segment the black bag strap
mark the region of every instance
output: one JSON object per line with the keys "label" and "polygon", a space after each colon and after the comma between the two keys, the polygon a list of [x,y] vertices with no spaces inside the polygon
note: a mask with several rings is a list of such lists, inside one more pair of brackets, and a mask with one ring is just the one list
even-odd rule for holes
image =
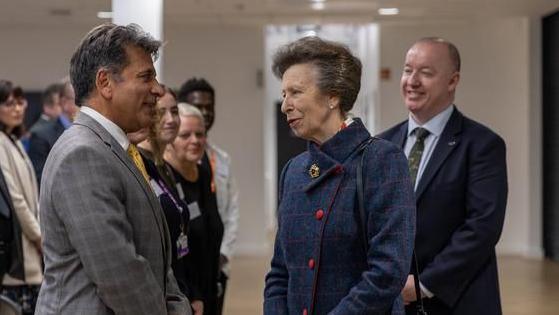
{"label": "black bag strap", "polygon": [[[358,162],[357,167],[357,175],[356,179],[358,203],[364,250],[366,256],[368,249],[368,243],[366,217],[365,213],[364,198],[363,171],[363,167],[365,156],[364,152],[367,146],[377,139],[376,137],[372,137],[362,144],[358,149],[361,154],[361,157]],[[414,277],[414,283],[417,301],[416,306],[418,315],[427,315],[426,310],[425,312],[423,301],[421,298],[421,293],[419,275],[419,270],[416,253],[414,248],[412,260],[412,273]]]}
{"label": "black bag strap", "polygon": [[414,277],[414,283],[416,295],[416,301],[417,299],[416,306],[417,314],[420,315],[427,315],[427,312],[425,311],[423,299],[421,297],[421,292],[419,276],[419,270],[417,258],[414,248],[412,260],[413,267],[412,268],[412,273]]}
{"label": "black bag strap", "polygon": [[358,203],[360,219],[362,236],[365,256],[367,255],[368,247],[367,227],[366,220],[367,216],[365,215],[364,202],[364,194],[363,187],[364,189],[363,178],[363,164],[365,156],[364,151],[366,147],[376,139],[375,137],[371,137],[363,144],[359,147],[358,151],[361,155],[357,165],[357,175],[356,179]]}

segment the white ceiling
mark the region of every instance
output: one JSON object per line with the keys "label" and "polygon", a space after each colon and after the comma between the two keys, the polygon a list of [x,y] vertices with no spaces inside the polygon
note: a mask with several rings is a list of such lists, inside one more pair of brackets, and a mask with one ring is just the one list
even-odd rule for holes
{"label": "white ceiling", "polygon": [[[559,9],[559,0],[325,0],[324,10],[312,10],[310,0],[165,0],[165,21],[171,25],[204,24],[273,24],[296,23],[347,22],[398,22],[416,20],[443,19],[447,20],[480,18],[498,16],[542,16]],[[70,27],[74,25],[96,25],[103,21],[97,18],[97,11],[110,11],[111,0],[0,0],[0,27]],[[398,7],[401,13],[396,16],[379,16],[377,10],[382,7]]]}

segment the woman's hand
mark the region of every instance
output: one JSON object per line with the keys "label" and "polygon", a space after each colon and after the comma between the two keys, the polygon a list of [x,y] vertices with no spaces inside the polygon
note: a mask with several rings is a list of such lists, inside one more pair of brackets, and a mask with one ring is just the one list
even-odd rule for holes
{"label": "woman's hand", "polygon": [[204,307],[203,302],[200,300],[193,300],[191,304],[191,306],[194,312],[193,311],[193,315],[203,315]]}
{"label": "woman's hand", "polygon": [[[408,275],[408,277],[405,286],[402,291],[402,295],[404,302],[405,305],[408,305],[413,302],[417,301],[417,298],[415,289],[414,276],[412,275]],[[424,293],[421,290],[421,298],[425,297]]]}

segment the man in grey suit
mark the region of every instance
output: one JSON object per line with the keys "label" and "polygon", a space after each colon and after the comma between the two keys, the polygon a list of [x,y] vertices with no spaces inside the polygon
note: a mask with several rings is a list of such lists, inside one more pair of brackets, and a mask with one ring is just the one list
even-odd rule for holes
{"label": "man in grey suit", "polygon": [[142,31],[137,25],[120,26],[105,23],[91,30],[82,41],[71,59],[70,75],[80,113],[72,126],[56,142],[46,162],[40,199],[41,230],[44,236],[45,279],[41,288],[36,314],[192,314],[187,299],[180,293],[170,267],[170,244],[167,227],[161,208],[142,171],[143,164],[132,158],[135,147],[126,139],[126,133],[133,132],[149,125],[154,114],[157,97],[163,96],[163,89],[157,82],[153,62],[161,43]]}

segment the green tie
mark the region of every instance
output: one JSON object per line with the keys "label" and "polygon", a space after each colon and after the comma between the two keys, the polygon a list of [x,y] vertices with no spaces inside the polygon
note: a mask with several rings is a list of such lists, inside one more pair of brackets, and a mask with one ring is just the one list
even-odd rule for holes
{"label": "green tie", "polygon": [[424,149],[424,139],[430,134],[429,130],[419,127],[414,130],[414,132],[416,137],[416,141],[411,150],[408,157],[408,163],[409,167],[410,177],[412,181],[412,186],[415,187],[415,183],[421,159]]}

